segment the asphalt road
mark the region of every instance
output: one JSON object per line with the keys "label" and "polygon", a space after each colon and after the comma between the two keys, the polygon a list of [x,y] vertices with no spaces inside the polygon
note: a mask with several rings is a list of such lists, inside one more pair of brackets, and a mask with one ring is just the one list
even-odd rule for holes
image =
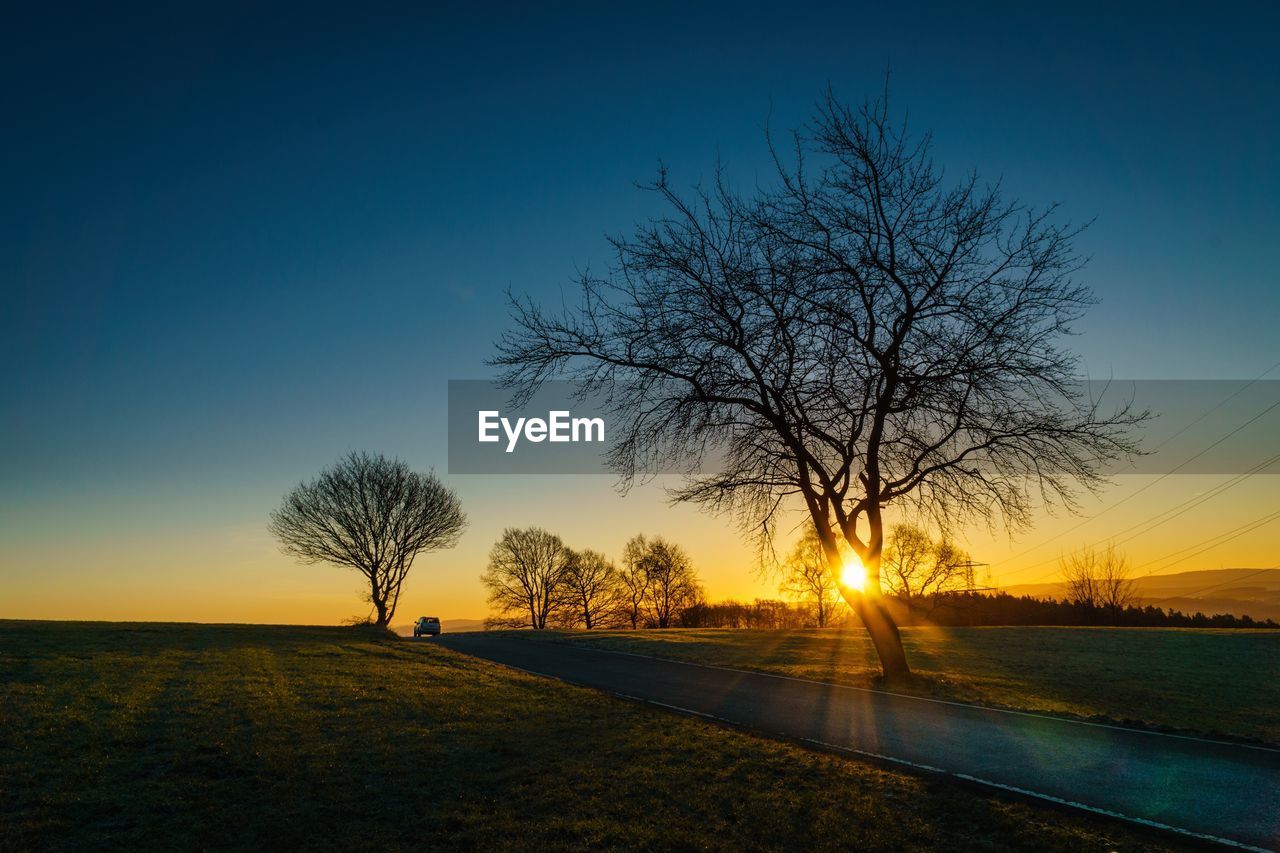
{"label": "asphalt road", "polygon": [[1134,821],[1205,839],[1265,850],[1280,848],[1280,751],[903,696],[870,690],[537,641],[473,633],[443,635],[434,641],[448,648],[535,673],[685,712],[858,755],[872,757]]}

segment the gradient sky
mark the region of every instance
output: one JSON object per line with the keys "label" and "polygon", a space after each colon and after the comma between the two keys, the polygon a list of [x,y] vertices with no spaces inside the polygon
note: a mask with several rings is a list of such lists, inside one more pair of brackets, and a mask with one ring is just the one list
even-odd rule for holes
{"label": "gradient sky", "polygon": [[[622,232],[657,208],[633,183],[651,177],[660,157],[682,185],[705,179],[718,155],[741,184],[767,174],[761,127],[800,124],[826,84],[851,100],[878,91],[890,66],[894,103],[936,134],[937,159],[955,174],[973,166],[1030,203],[1060,201],[1068,218],[1095,221],[1080,246],[1093,259],[1085,278],[1102,299],[1073,341],[1092,377],[1252,379],[1280,360],[1276,250],[1280,240],[1280,66],[1273,58],[1280,22],[1275,4],[1135,5],[948,4],[710,5],[484,5],[467,10],[372,4],[342,9],[222,4],[205,8],[10,10],[0,37],[0,90],[5,120],[0,177],[0,356],[0,616],[330,622],[362,612],[354,576],[335,568],[295,566],[267,538],[264,518],[285,490],[353,447],[381,451],[445,473],[445,381],[489,376],[484,362],[504,324],[507,287],[555,301],[578,268],[608,261],[605,232]],[[658,484],[619,498],[607,477],[450,477],[473,521],[457,550],[424,557],[408,585],[403,612],[477,618],[486,612],[477,574],[503,526],[546,525],[576,545],[616,553],[633,532],[663,533],[688,546],[713,596],[773,594],[728,521],[665,505]],[[1226,478],[1178,476],[1029,554],[1022,552],[1080,522],[1052,518],[1011,544],[1006,532],[969,531],[967,544],[1007,582],[1038,580],[1058,547],[1103,539]],[[1280,477],[1258,477],[1181,522],[1126,545],[1139,563],[1280,508]],[[1167,570],[1280,563],[1280,526],[1273,524]],[[1145,481],[1126,476],[1085,515],[1106,509]],[[1274,418],[1254,425],[1266,438],[1280,432]]]}

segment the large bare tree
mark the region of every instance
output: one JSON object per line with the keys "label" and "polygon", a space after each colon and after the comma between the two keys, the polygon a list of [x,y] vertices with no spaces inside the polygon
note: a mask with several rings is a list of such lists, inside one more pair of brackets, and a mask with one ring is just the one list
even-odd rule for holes
{"label": "large bare tree", "polygon": [[512,626],[527,626],[536,630],[545,629],[559,602],[565,577],[569,568],[571,554],[559,537],[541,528],[514,529],[509,527],[491,550],[487,568],[480,580],[488,591],[488,602],[499,614],[491,623]]}
{"label": "large bare tree", "polygon": [[270,515],[269,530],[279,541],[284,552],[308,563],[326,562],[353,568],[365,577],[365,597],[371,603],[376,624],[386,627],[395,613],[403,584],[419,552],[453,547],[467,524],[458,497],[432,474],[414,473],[405,462],[378,454],[352,452],[309,482],[299,484],[286,495],[281,506]]}
{"label": "large bare tree", "polygon": [[587,392],[605,397],[614,438],[611,462],[626,483],[665,464],[688,474],[673,498],[728,511],[767,542],[781,514],[795,507],[805,513],[839,577],[842,539],[866,567],[863,589],[842,586],[842,593],[869,631],[887,678],[910,673],[898,630],[879,593],[885,507],[902,504],[944,526],[967,516],[1002,516],[1012,527],[1025,523],[1040,497],[1071,504],[1075,488],[1100,484],[1102,465],[1135,449],[1127,429],[1141,418],[1127,409],[1102,412],[1078,382],[1077,361],[1060,342],[1094,298],[1075,278],[1083,263],[1072,246],[1079,229],[1056,222],[1055,210],[1023,207],[972,174],[949,184],[931,160],[929,136],[914,138],[888,115],[887,98],[852,109],[828,93],[809,126],[793,134],[789,153],[773,149],[777,178],[743,195],[718,172],[714,185],[682,196],[662,169],[652,186],[668,213],[613,241],[616,261],[606,274],[583,273],[579,303],[547,312],[527,300],[514,300],[514,325],[497,344],[505,382],[525,396],[552,377],[579,379]]}

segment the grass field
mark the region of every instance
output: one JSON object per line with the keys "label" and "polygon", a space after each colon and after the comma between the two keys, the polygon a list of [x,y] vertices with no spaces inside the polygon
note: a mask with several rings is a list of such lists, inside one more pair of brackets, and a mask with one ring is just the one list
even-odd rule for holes
{"label": "grass field", "polygon": [[[1280,631],[1244,630],[1061,628],[1012,627],[1006,628],[910,628],[903,631],[904,643],[917,677],[893,690],[981,704],[1066,715],[1280,745]],[[874,652],[864,631],[673,630],[629,632],[543,632],[537,639],[588,644],[596,647],[862,686],[877,686],[878,668]]]}
{"label": "grass field", "polygon": [[359,629],[0,622],[0,849],[223,849],[762,848],[1148,850],[1176,844],[1120,825],[804,750],[488,664],[435,646],[389,639]]}

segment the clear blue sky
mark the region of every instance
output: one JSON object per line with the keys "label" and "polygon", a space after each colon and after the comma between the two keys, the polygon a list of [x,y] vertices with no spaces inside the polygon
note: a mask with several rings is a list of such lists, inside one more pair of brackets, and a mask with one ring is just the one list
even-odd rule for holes
{"label": "clear blue sky", "polygon": [[608,261],[604,233],[623,231],[656,208],[631,182],[650,178],[660,157],[681,184],[705,178],[718,154],[740,183],[766,175],[761,125],[795,126],[828,83],[848,99],[876,92],[890,66],[894,103],[936,134],[938,158],[956,173],[973,166],[1028,202],[1060,201],[1067,217],[1095,221],[1081,246],[1093,259],[1086,278],[1104,300],[1083,325],[1078,345],[1092,374],[1150,378],[1250,378],[1280,358],[1276,247],[1280,245],[1280,64],[1274,60],[1280,20],[1275,4],[934,4],[488,5],[466,11],[364,4],[340,8],[226,5],[10,9],[1,35],[0,248],[4,309],[0,314],[0,532],[7,540],[48,536],[62,524],[235,516],[351,447],[371,447],[443,469],[445,380],[481,377],[503,319],[506,287],[554,300],[578,267]]}

